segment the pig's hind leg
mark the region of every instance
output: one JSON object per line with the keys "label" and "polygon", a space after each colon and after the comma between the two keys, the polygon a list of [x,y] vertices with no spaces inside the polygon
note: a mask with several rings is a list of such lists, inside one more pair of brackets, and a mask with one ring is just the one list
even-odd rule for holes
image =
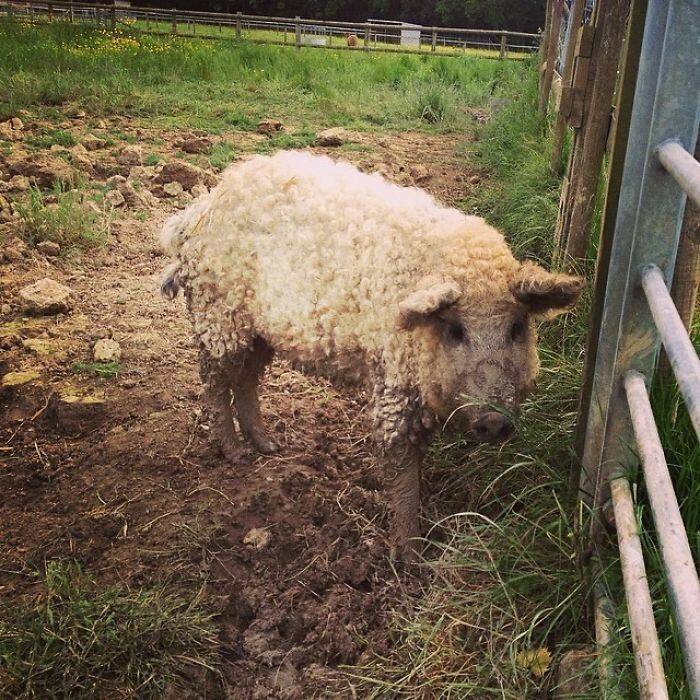
{"label": "pig's hind leg", "polygon": [[235,462],[240,456],[237,447],[233,421],[231,401],[231,389],[232,367],[229,362],[211,356],[206,350],[202,349],[200,353],[200,373],[204,387],[205,400],[211,416],[211,432],[212,438],[225,458]]}
{"label": "pig's hind leg", "polygon": [[260,410],[258,394],[258,384],[274,354],[273,348],[262,338],[256,337],[252,345],[236,363],[238,370],[234,375],[232,387],[239,425],[243,434],[259,452],[266,454],[276,452],[279,448],[276,442],[268,436],[263,424]]}

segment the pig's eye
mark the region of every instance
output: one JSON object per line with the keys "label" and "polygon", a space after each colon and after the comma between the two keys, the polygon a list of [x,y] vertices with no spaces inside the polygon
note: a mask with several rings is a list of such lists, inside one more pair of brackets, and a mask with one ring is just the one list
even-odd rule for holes
{"label": "pig's eye", "polygon": [[525,329],[525,324],[521,321],[515,321],[512,325],[510,331],[510,338],[511,342],[516,342],[520,340],[524,337],[526,328]]}
{"label": "pig's eye", "polygon": [[452,322],[447,325],[446,335],[449,341],[454,344],[461,344],[466,342],[467,338],[466,330],[462,324]]}

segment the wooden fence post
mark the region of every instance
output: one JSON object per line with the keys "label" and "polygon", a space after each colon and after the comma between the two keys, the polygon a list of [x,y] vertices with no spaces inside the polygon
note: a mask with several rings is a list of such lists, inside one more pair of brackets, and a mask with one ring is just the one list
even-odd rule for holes
{"label": "wooden fence post", "polygon": [[505,59],[506,55],[506,34],[504,31],[501,35],[500,42],[500,47],[499,58],[501,59]]}
{"label": "wooden fence post", "polygon": [[539,94],[539,112],[542,117],[546,116],[557,53],[559,46],[559,40],[563,11],[563,0],[556,0],[552,13],[550,25],[550,33],[547,45],[547,50],[545,67]]}
{"label": "wooden fence post", "polygon": [[[573,0],[573,5],[569,14],[569,39],[565,59],[564,74],[562,78],[562,102],[565,92],[570,89],[573,76],[573,70],[578,34],[582,21],[585,2],[581,0]],[[550,171],[556,175],[560,173],[561,167],[561,158],[566,127],[566,109],[560,104],[553,132],[553,143],[550,164]]]}
{"label": "wooden fence post", "polygon": [[178,34],[177,33],[177,12],[175,8],[174,7],[171,11],[171,33],[174,35]]}
{"label": "wooden fence post", "polygon": [[296,15],[295,20],[295,44],[297,48],[301,47],[301,32],[300,17]]}
{"label": "wooden fence post", "polygon": [[52,3],[48,3],[47,7],[48,17],[49,22],[53,22],[53,7]]}
{"label": "wooden fence post", "polygon": [[363,50],[367,51],[370,49],[371,33],[371,26],[368,22],[365,26],[364,39]]}
{"label": "wooden fence post", "polygon": [[241,39],[241,28],[242,30],[241,15],[242,14],[239,10],[236,14],[236,26],[235,33],[236,39],[240,41]]}
{"label": "wooden fence post", "polygon": [[559,257],[566,267],[571,267],[574,262],[586,257],[595,196],[598,184],[606,145],[619,62],[623,45],[630,0],[598,0],[592,54],[590,60],[582,126],[576,138],[570,163],[569,182],[568,190],[560,205],[560,215],[557,227],[557,237],[560,243]]}
{"label": "wooden fence post", "polygon": [[116,29],[116,6],[113,4],[110,9],[110,22],[111,30],[113,33]]}
{"label": "wooden fence post", "polygon": [[435,52],[436,51],[437,39],[437,28],[433,26],[432,30],[431,41],[431,52]]}
{"label": "wooden fence post", "polygon": [[74,23],[74,13],[73,0],[70,0],[69,11],[69,19],[70,23]]}
{"label": "wooden fence post", "polygon": [[[542,87],[546,65],[546,59],[548,55],[548,46],[549,44],[553,5],[556,0],[547,0],[546,5],[546,12],[545,23],[542,34],[539,50],[539,92],[542,91]],[[539,93],[538,94],[538,105],[539,103]]]}

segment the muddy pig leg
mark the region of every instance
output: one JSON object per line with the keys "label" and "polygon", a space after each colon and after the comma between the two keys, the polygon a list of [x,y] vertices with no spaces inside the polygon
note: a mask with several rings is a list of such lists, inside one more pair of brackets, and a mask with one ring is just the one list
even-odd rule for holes
{"label": "muddy pig leg", "polygon": [[247,351],[239,370],[234,377],[233,392],[239,424],[242,432],[258,451],[265,454],[276,452],[279,448],[276,442],[268,436],[264,427],[259,407],[258,388],[259,381],[273,357],[274,351],[263,339],[258,337],[254,342],[252,347]]}
{"label": "muddy pig leg", "polygon": [[383,468],[391,513],[390,536],[392,547],[392,554],[410,562],[419,546],[415,538],[419,537],[420,483],[420,471],[430,434],[421,420],[421,411],[417,400],[411,397],[410,392],[398,390],[388,391],[380,383],[378,396],[375,391],[374,423],[375,427],[375,440],[378,458]]}
{"label": "muddy pig leg", "polygon": [[231,380],[231,365],[222,360],[213,358],[203,348],[200,352],[200,373],[204,386],[205,400],[211,415],[212,425],[212,438],[226,459],[235,461],[239,457],[233,423],[230,386]]}

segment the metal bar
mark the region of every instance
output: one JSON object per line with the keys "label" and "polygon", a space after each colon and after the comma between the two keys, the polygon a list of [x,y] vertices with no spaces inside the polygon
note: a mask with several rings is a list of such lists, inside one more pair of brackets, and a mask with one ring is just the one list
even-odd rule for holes
{"label": "metal bar", "polygon": [[696,206],[700,207],[700,163],[685,149],[681,143],[674,139],[670,139],[659,145],[656,152],[660,162],[671,175]]}
{"label": "metal bar", "polygon": [[618,543],[633,644],[640,700],[668,700],[668,695],[648,584],[629,484],[626,478],[615,478],[610,484],[617,529]]}
{"label": "metal bar", "polygon": [[685,669],[693,697],[700,698],[700,584],[660,440],[647,393],[644,376],[632,370],[625,375],[625,387],[636,440],[639,449],[646,487],[660,545],[674,616],[680,635],[685,661]]}
{"label": "metal bar", "polygon": [[660,269],[654,263],[644,267],[642,271],[642,284],[654,321],[659,332],[670,363],[677,380],[697,435],[700,437],[700,362],[684,325],[673,302]]}

